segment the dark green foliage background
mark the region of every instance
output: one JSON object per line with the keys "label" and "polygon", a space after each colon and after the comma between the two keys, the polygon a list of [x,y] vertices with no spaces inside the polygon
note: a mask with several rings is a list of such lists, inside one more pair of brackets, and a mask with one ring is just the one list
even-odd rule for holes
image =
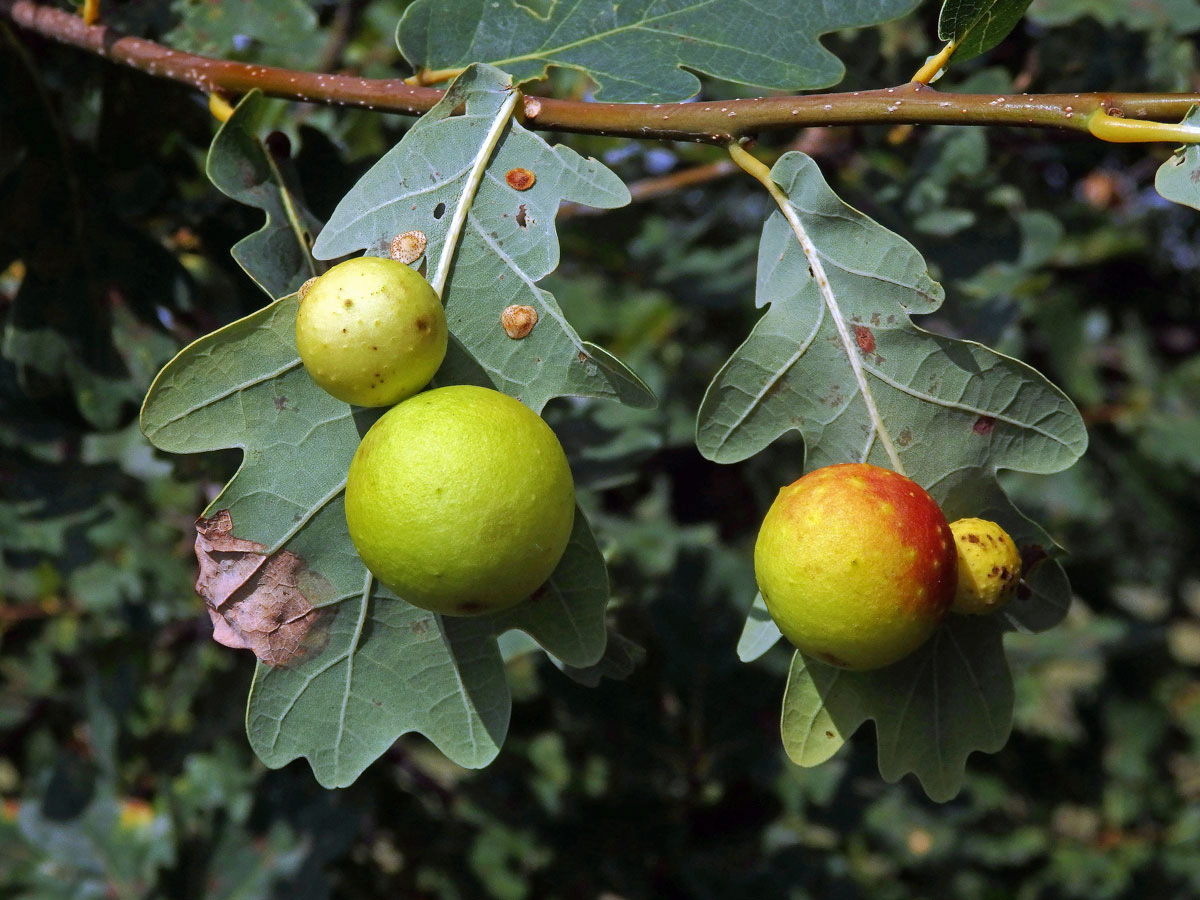
{"label": "dark green foliage background", "polygon": [[[1018,691],[1014,735],[999,754],[971,758],[965,790],[949,804],[931,804],[912,780],[881,782],[869,727],[828,764],[804,771],[785,761],[777,722],[788,655],[782,646],[748,666],[733,652],[753,587],[749,556],[755,527],[777,487],[798,474],[802,449],[794,436],[735,466],[706,463],[693,446],[693,419],[708,380],[759,317],[752,300],[757,237],[770,200],[746,177],[717,181],[615,212],[562,217],[563,266],[546,281],[582,337],[608,347],[646,377],[662,402],[656,411],[553,400],[545,413],[564,437],[611,574],[616,629],[645,648],[630,678],[585,688],[533,653],[508,664],[515,702],[509,738],[497,762],[477,773],[454,768],[418,736],[404,737],[349,790],[324,792],[302,762],[271,773],[252,757],[242,724],[252,657],[215,646],[193,580],[192,519],[236,467],[237,454],[172,457],[150,452],[132,418],[155,369],[179,346],[262,305],[265,295],[236,267],[228,249],[262,225],[262,213],[229,200],[203,177],[204,152],[215,128],[199,95],[21,35],[22,55],[0,54],[0,308],[8,338],[0,376],[0,890],[2,898],[430,898],[1179,897],[1200,894],[1200,287],[1200,213],[1159,199],[1152,181],[1170,146],[1118,146],[1042,132],[929,128],[897,141],[884,126],[812,132],[805,144],[841,197],[916,244],[946,288],[947,301],[923,326],[986,343],[1035,365],[1073,397],[1089,424],[1089,454],[1063,475],[1005,479],[1016,501],[1071,552],[1064,562],[1077,597],[1066,623],[1042,635],[1007,638]],[[1163,16],[1088,18],[1069,0],[1046,0],[995,50],[952,70],[940,87],[977,91],[1184,90],[1200,76],[1191,30],[1200,24],[1194,2]],[[245,41],[204,20],[205,3],[104,4],[113,23],[213,54],[383,76],[402,66],[390,39],[404,2],[278,2],[257,4],[281,23]],[[407,125],[400,117],[274,103],[269,124],[288,136],[297,180],[321,219]],[[914,17],[825,42],[848,66],[845,89],[901,83],[933,49],[938,8],[926,3]],[[712,148],[563,138],[633,182],[657,172],[721,158]],[[70,267],[55,268],[45,237],[66,240],[81,221],[92,244],[63,249]],[[28,331],[66,350],[29,354]],[[759,145],[764,155],[787,145],[783,135]],[[707,81],[712,97],[742,92]],[[555,91],[582,87],[559,73]]]}

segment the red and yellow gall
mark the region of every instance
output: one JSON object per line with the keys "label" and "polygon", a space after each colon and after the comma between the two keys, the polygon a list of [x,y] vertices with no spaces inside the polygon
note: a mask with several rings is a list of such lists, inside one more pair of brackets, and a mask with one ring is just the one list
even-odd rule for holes
{"label": "red and yellow gall", "polygon": [[897,473],[868,464],[838,464],[817,469],[780,490],[762,524],[755,547],[755,576],[770,614],[786,638],[807,655],[844,669],[865,670],[886,666],[908,655],[928,639],[950,609],[957,582],[957,554],[953,536],[939,505],[915,482]]}

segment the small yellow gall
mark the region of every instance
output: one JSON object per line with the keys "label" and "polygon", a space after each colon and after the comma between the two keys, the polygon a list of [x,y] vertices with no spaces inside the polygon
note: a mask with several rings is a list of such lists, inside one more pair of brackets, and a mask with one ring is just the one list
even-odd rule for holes
{"label": "small yellow gall", "polygon": [[501,315],[501,323],[508,337],[515,340],[523,339],[529,335],[538,321],[538,313],[533,307],[525,305],[511,305],[504,309]]}
{"label": "small yellow gall", "polygon": [[411,230],[395,236],[390,243],[389,256],[393,260],[407,264],[414,262],[424,254],[427,246],[427,239],[425,234],[418,230]]}
{"label": "small yellow gall", "polygon": [[306,280],[300,287],[297,292],[298,300],[303,301],[308,292],[318,279],[315,276]]}

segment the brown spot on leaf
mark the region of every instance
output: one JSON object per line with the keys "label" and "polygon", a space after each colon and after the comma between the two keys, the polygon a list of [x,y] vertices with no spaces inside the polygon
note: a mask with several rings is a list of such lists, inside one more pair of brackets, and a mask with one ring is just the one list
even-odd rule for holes
{"label": "brown spot on leaf", "polygon": [[221,509],[213,517],[197,519],[195,550],[200,569],[195,584],[197,593],[206,601],[214,628],[214,640],[234,649],[250,649],[265,665],[284,666],[321,649],[328,639],[324,623],[329,611],[316,608],[311,601],[315,594],[332,596],[333,589],[326,580],[308,570],[303,560],[286,549],[267,557],[264,545],[234,536],[230,511]]}
{"label": "brown spot on leaf", "polygon": [[510,170],[506,174],[505,179],[509,186],[518,191],[524,191],[530,189],[536,181],[536,176],[530,170],[523,168],[515,168]]}
{"label": "brown spot on leaf", "polygon": [[831,730],[826,730],[825,732],[825,736],[830,739],[833,739],[835,736],[834,732],[830,731]]}
{"label": "brown spot on leaf", "polygon": [[510,305],[503,310],[500,321],[507,336],[515,340],[522,339],[528,336],[538,321],[538,313],[533,307],[525,305]]}
{"label": "brown spot on leaf", "polygon": [[1036,544],[1032,544],[1024,547],[1020,548],[1021,566],[1021,571],[1026,574],[1030,573],[1035,566],[1048,557],[1046,550],[1040,545]]}
{"label": "brown spot on leaf", "polygon": [[862,353],[867,354],[874,353],[876,347],[876,343],[872,332],[866,325],[854,325],[855,339]]}
{"label": "brown spot on leaf", "polygon": [[282,395],[273,397],[273,403],[274,407],[277,411],[281,411],[287,408],[288,398]]}
{"label": "brown spot on leaf", "polygon": [[972,428],[973,432],[978,435],[988,435],[993,431],[996,418],[984,415],[977,418]]}
{"label": "brown spot on leaf", "polygon": [[269,153],[276,159],[288,159],[291,155],[291,141],[285,133],[278,131],[273,131],[267,135],[264,141]]}

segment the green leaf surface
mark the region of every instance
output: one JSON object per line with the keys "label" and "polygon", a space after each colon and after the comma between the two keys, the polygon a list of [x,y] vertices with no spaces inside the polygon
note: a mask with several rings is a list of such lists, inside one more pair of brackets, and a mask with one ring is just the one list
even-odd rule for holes
{"label": "green leaf surface", "polygon": [[[1179,149],[1157,169],[1155,180],[1155,188],[1162,197],[1172,202],[1191,207],[1200,210],[1200,145],[1193,144]],[[1200,124],[1200,107],[1193,107],[1181,124],[1194,125]]]}
{"label": "green leaf surface", "polygon": [[[444,251],[448,226],[462,202],[471,204],[443,298],[450,330],[486,371],[492,384],[539,412],[550,398],[563,395],[606,397],[637,407],[654,406],[654,396],[642,380],[606,351],[581,339],[565,318],[554,296],[536,284],[559,265],[559,246],[553,220],[563,200],[607,209],[629,203],[629,192],[619,178],[597,161],[583,158],[566,146],[553,147],[514,121],[507,127],[473,199],[463,197],[468,175],[484,137],[512,89],[509,77],[494,69],[477,65],[458,78],[440,102],[346,194],[318,239],[313,252],[320,258],[334,258],[365,249],[368,254],[385,256],[394,235],[416,229],[427,235],[426,269],[436,271]],[[524,340],[509,339],[500,325],[501,311],[512,304],[532,306],[538,313],[538,324]],[[516,190],[506,182],[506,174],[517,167],[531,171],[537,180],[527,190]],[[462,105],[464,115],[453,114]]]}
{"label": "green leaf surface", "polygon": [[782,635],[778,627],[771,618],[761,594],[757,593],[748,614],[737,647],[738,657],[744,662],[750,662],[762,656],[781,639]]}
{"label": "green leaf surface", "polygon": [[769,90],[806,91],[836,84],[845,73],[842,63],[820,44],[819,37],[832,31],[877,24],[907,13],[916,5],[912,0],[849,0],[837,3],[797,3],[792,0],[660,0],[546,0],[536,3],[520,0],[417,0],[406,12],[397,29],[397,41],[404,56],[416,67],[431,69],[458,68],[474,62],[487,62],[511,73],[517,83],[545,77],[549,65],[582,70],[597,82],[596,96],[611,102],[662,102],[683,100],[697,93],[701,82],[689,69],[731,82]]}
{"label": "green leaf surface", "polygon": [[[786,432],[798,429],[805,437],[805,471],[840,462],[866,462],[902,470],[935,496],[949,520],[974,515],[999,522],[1031,559],[1045,557],[1054,546],[1047,535],[1017,511],[995,481],[1000,467],[1044,474],[1066,468],[1082,454],[1087,442],[1082,420],[1069,400],[1032,368],[978,344],[946,338],[915,328],[908,315],[935,311],[943,296],[914,247],[836,198],[809,157],[791,152],[778,161],[771,176],[786,193],[809,248],[803,247],[793,226],[777,211],[764,226],[760,247],[757,301],[771,306],[744,343],[716,375],[700,408],[696,439],[702,454],[718,462],[734,462],[755,454]],[[921,727],[930,755],[913,755],[896,743],[880,740],[880,767],[886,778],[913,770],[931,796],[948,797],[958,790],[969,751],[997,749],[1011,722],[1012,692],[999,636],[1006,630],[1037,631],[1053,626],[1065,614],[1070,593],[1059,563],[1047,559],[1028,572],[1025,592],[1005,612],[980,621],[951,616],[927,645],[897,666],[853,676],[855,704],[828,707],[839,728],[816,744],[831,752],[867,717],[876,719],[880,735]],[[826,710],[830,682],[813,676],[825,668],[808,660],[794,663],[784,709]],[[745,660],[763,654],[779,636],[760,605],[752,606],[738,652]],[[819,762],[802,728],[816,728],[824,719],[784,714],[784,741],[798,763]],[[903,678],[911,681],[908,705],[898,710],[890,693]],[[953,672],[959,649],[974,678]]]}
{"label": "green leaf surface", "polygon": [[291,295],[188,346],[158,375],[142,410],[142,430],[158,448],[185,454],[234,447],[244,450],[242,467],[208,510],[229,509],[235,536],[263,544],[269,557],[286,550],[304,562],[296,581],[319,613],[302,649],[284,665],[258,664],[247,710],[247,730],[254,750],[269,765],[278,767],[299,756],[308,759],[320,784],[347,786],[404,732],[420,731],[457,763],[473,768],[488,764],[504,741],[511,701],[497,645],[497,636],[510,629],[523,630],[566,665],[585,668],[601,660],[605,649],[604,611],[609,593],[604,562],[581,511],[567,550],[547,584],[526,602],[504,613],[470,619],[443,618],[411,606],[374,582],[356,554],[346,528],[342,500],[347,468],[361,437],[354,410],[317,387],[299,361],[293,339],[298,300]]}
{"label": "green leaf surface", "polygon": [[241,239],[232,249],[232,255],[247,274],[273,299],[296,291],[303,282],[320,273],[309,250],[321,224],[306,208],[284,173],[285,161],[275,159],[258,135],[260,119],[266,100],[256,89],[245,96],[214,138],[206,160],[206,174],[223,193],[241,203],[261,209],[266,215],[266,222],[260,230]]}
{"label": "green leaf surface", "polygon": [[962,62],[982,54],[998,44],[1016,27],[1032,0],[945,0],[939,18],[939,36],[942,40],[953,41],[956,45],[953,58],[955,62]]}
{"label": "green leaf surface", "polygon": [[982,619],[964,617],[954,628],[941,628],[920,651],[885,669],[883,675],[873,672],[852,672],[829,666],[796,652],[793,658],[782,710],[781,725],[785,749],[791,759],[802,766],[814,766],[828,760],[850,734],[869,718],[875,719],[880,774],[891,782],[908,772],[916,772],[930,798],[941,802],[952,798],[961,786],[966,757],[973,751],[996,751],[1005,744],[1012,724],[1013,686],[998,630]]}

